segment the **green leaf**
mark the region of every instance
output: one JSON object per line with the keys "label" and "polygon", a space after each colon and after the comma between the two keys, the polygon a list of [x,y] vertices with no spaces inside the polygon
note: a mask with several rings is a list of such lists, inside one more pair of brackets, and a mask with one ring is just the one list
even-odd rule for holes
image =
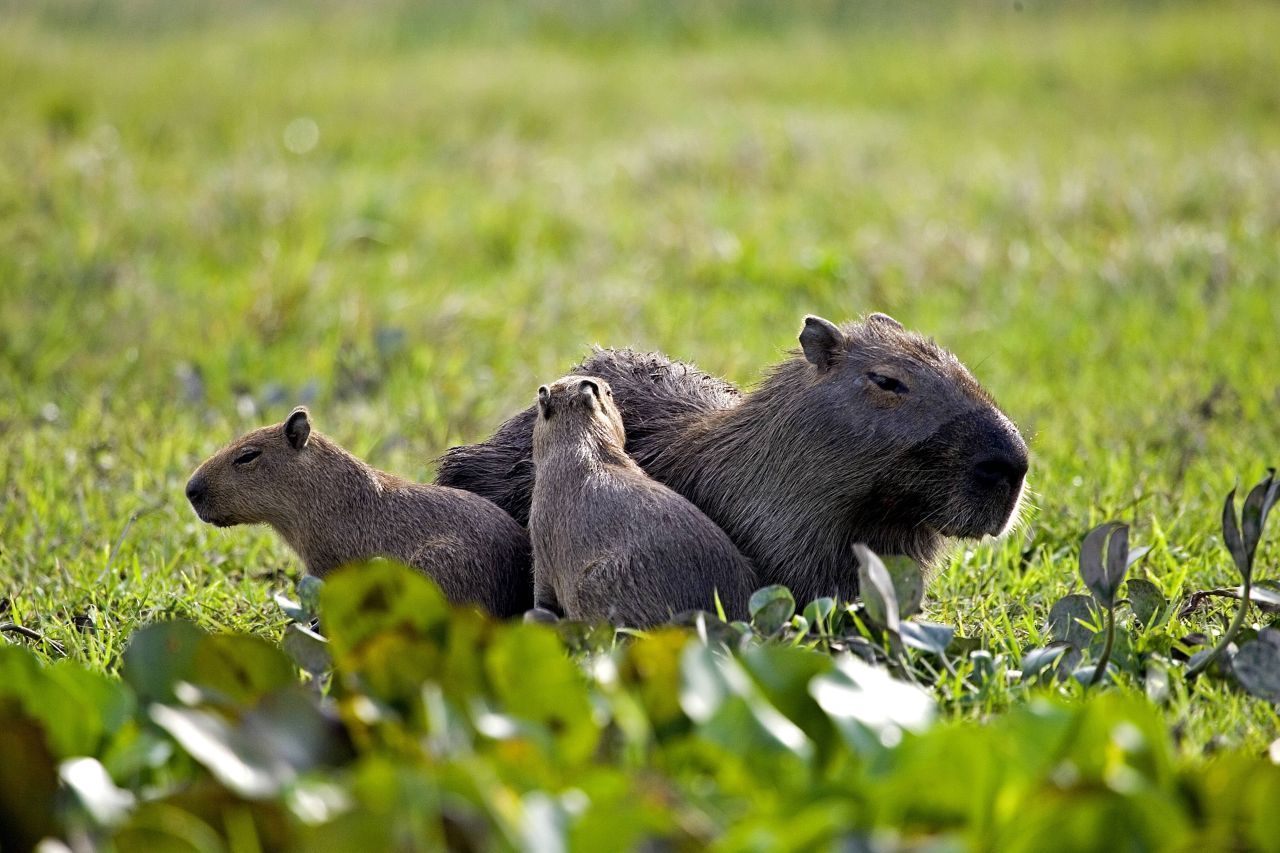
{"label": "green leaf", "polygon": [[301,686],[296,686],[263,696],[259,702],[241,712],[238,719],[209,710],[155,704],[150,707],[150,717],[226,787],[243,797],[253,799],[275,797],[302,772],[324,766],[335,766],[350,757],[350,746],[343,732],[320,711]]}
{"label": "green leaf", "polygon": [[29,649],[18,646],[0,645],[0,701],[10,696],[26,714],[44,726],[51,747],[59,759],[98,753],[104,742],[126,722],[133,710],[132,695],[115,680],[85,669],[74,661],[64,660],[45,667]]}
{"label": "green leaf", "polygon": [[1155,704],[1160,705],[1168,701],[1170,695],[1169,670],[1162,662],[1153,659],[1147,663],[1144,675],[1144,688],[1147,698]]}
{"label": "green leaf", "polygon": [[1051,608],[1048,618],[1048,627],[1051,638],[1056,641],[1063,642],[1080,649],[1087,648],[1095,635],[1095,630],[1088,626],[1098,624],[1101,616],[1095,598],[1080,594],[1072,594],[1059,599]]}
{"label": "green leaf", "polygon": [[23,713],[12,698],[0,697],[0,844],[6,850],[32,850],[41,838],[58,834],[55,808],[58,780],[53,756],[46,738],[46,730],[35,720]]}
{"label": "green leaf", "polygon": [[860,595],[870,618],[881,626],[896,634],[899,626],[899,606],[891,577],[881,559],[864,545],[858,544],[853,547],[858,562],[859,586]]}
{"label": "green leaf", "polygon": [[298,582],[296,590],[299,600],[300,607],[308,619],[312,619],[318,616],[320,611],[322,592],[325,584],[323,580],[313,575],[308,575],[303,576]]}
{"label": "green leaf", "polygon": [[273,600],[280,609],[292,622],[299,623],[310,623],[311,616],[305,611],[300,603],[293,601],[281,594],[278,593],[273,596]]}
{"label": "green leaf", "polygon": [[925,588],[924,573],[919,563],[909,557],[897,555],[881,559],[891,579],[898,605],[898,615],[903,621],[921,612]]}
{"label": "green leaf", "polygon": [[789,589],[781,585],[771,585],[758,590],[750,597],[749,608],[752,625],[764,635],[769,636],[779,631],[791,618],[795,611],[795,601]]}
{"label": "green leaf", "polygon": [[123,655],[122,678],[136,692],[140,702],[177,702],[173,688],[177,682],[194,678],[193,662],[197,650],[208,635],[194,623],[178,620],[145,626],[132,634]]}
{"label": "green leaf", "polygon": [[290,661],[272,644],[258,637],[239,634],[209,635],[190,622],[174,621],[147,626],[133,633],[124,654],[123,676],[144,703],[153,701],[171,704],[179,701],[174,689],[181,683],[192,684],[208,694],[229,702],[251,701],[272,690],[298,683]]}
{"label": "green leaf", "polygon": [[599,734],[593,718],[585,680],[581,672],[567,656],[555,632],[544,625],[517,623],[504,627],[485,654],[485,667],[502,711],[537,726],[546,736],[543,743],[549,754],[557,753],[570,765],[588,759],[595,747]]}
{"label": "green leaf", "polygon": [[1023,657],[1021,665],[1023,682],[1037,679],[1048,670],[1055,678],[1064,678],[1076,668],[1081,660],[1082,654],[1079,649],[1063,642],[1054,642],[1045,647],[1030,650]]}
{"label": "green leaf", "polygon": [[1280,487],[1280,481],[1274,481],[1275,469],[1269,469],[1267,476],[1252,489],[1244,502],[1241,515],[1243,551],[1251,565],[1265,525],[1267,516],[1277,497],[1277,491]]}
{"label": "green leaf", "polygon": [[1150,581],[1138,578],[1131,578],[1126,583],[1126,594],[1135,617],[1143,626],[1148,628],[1157,623],[1168,602],[1158,587]]}
{"label": "green leaf", "polygon": [[684,712],[697,723],[702,737],[728,750],[749,756],[750,760],[764,762],[782,755],[790,756],[806,763],[813,757],[813,745],[804,732],[769,702],[734,655],[700,643],[688,643],[682,655],[680,701]]}
{"label": "green leaf", "polygon": [[366,563],[347,566],[327,576],[320,593],[320,607],[325,633],[330,641],[334,657],[341,659],[372,638],[384,633],[405,632],[422,637],[438,635],[448,618],[449,609],[443,595],[435,584],[423,575],[399,564],[384,560],[374,560]]}
{"label": "green leaf", "polygon": [[92,758],[77,758],[63,762],[59,767],[59,776],[63,784],[81,808],[98,827],[116,826],[136,805],[136,797],[130,792],[117,787],[101,763]]}
{"label": "green leaf", "polygon": [[902,621],[899,628],[902,639],[905,644],[916,649],[937,655],[941,655],[945,652],[956,632],[953,627],[936,623],[919,621],[915,622]]}
{"label": "green leaf", "polygon": [[1250,578],[1252,569],[1250,555],[1245,551],[1236,516],[1235,505],[1236,488],[1232,488],[1224,503],[1222,522],[1224,543],[1232,557],[1235,564],[1242,577],[1247,583]]}
{"label": "green leaf", "polygon": [[1117,592],[1127,570],[1128,540],[1128,526],[1114,522],[1109,522],[1094,528],[1086,536],[1081,546],[1079,569],[1083,581],[1100,604],[1108,611],[1114,607]]}
{"label": "green leaf", "polygon": [[1272,703],[1280,704],[1280,631],[1273,629],[1263,629],[1258,639],[1243,644],[1232,660],[1232,669],[1237,679],[1249,693]]}
{"label": "green leaf", "polygon": [[814,677],[832,671],[833,665],[830,655],[811,650],[775,644],[760,644],[749,647],[742,652],[740,661],[768,701],[789,720],[797,725],[815,745],[820,756],[826,754],[835,738],[836,733],[829,719],[809,693],[808,684]]}
{"label": "green leaf", "polygon": [[897,745],[904,731],[921,732],[929,727],[935,715],[935,705],[931,696],[919,687],[894,679],[885,670],[869,665],[847,653],[836,657],[834,671],[815,677],[808,685],[811,695],[836,726],[851,748],[858,752],[865,753]]}
{"label": "green leaf", "polygon": [[822,633],[829,633],[831,629],[831,617],[836,608],[836,603],[833,597],[821,597],[812,601],[804,608],[803,615],[810,626],[814,626]]}
{"label": "green leaf", "polygon": [[333,664],[326,638],[297,623],[291,623],[286,628],[281,648],[300,669],[314,676],[331,671]]}

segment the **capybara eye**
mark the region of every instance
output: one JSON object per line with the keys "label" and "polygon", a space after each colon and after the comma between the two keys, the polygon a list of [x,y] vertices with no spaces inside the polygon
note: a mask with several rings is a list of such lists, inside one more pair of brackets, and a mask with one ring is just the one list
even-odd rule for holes
{"label": "capybara eye", "polygon": [[882,390],[891,392],[899,395],[904,394],[909,390],[906,384],[893,377],[873,372],[867,372],[867,378]]}
{"label": "capybara eye", "polygon": [[261,455],[261,451],[254,448],[243,450],[233,461],[235,465],[243,465],[253,461]]}

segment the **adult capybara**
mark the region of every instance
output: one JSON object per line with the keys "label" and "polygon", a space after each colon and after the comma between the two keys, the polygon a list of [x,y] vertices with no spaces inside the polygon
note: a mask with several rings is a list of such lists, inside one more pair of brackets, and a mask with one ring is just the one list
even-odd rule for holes
{"label": "adult capybara", "polygon": [[[755,567],[761,582],[787,584],[801,602],[826,594],[849,599],[858,593],[852,545],[861,542],[881,554],[906,554],[930,564],[948,538],[975,538],[1004,531],[1018,513],[1027,465],[1027,449],[1016,428],[955,356],[883,314],[873,314],[842,327],[812,315],[805,319],[798,352],[769,371],[761,384],[747,394],[686,364],[628,350],[599,350],[572,372],[600,377],[610,384],[625,424],[628,454],[652,477],[685,496],[722,527]],[[437,483],[477,492],[526,523],[533,481],[532,438],[535,410],[529,409],[506,421],[488,442],[452,449],[442,458]]]}
{"label": "adult capybara", "polygon": [[723,531],[689,500],[652,479],[624,452],[625,430],[608,384],[596,377],[570,376],[539,389],[532,453],[536,468],[528,526],[534,550],[534,604],[575,619],[604,620],[616,625],[642,628],[659,624],[682,612],[697,609],[715,611],[717,600],[730,618],[746,618],[755,579],[753,569]]}
{"label": "adult capybara", "polygon": [[302,559],[309,573],[320,577],[340,566],[376,557],[393,559],[429,574],[451,601],[477,604],[500,617],[521,614],[531,606],[530,545],[525,530],[497,506],[471,492],[434,485],[415,484],[370,466],[312,428],[308,411],[300,406],[282,423],[250,431],[205,461],[190,478],[185,493],[201,519],[217,526],[266,523],[273,527]]}

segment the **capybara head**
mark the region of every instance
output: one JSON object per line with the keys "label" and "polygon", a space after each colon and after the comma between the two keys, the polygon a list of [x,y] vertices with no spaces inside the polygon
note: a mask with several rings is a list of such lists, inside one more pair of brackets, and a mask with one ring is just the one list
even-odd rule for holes
{"label": "capybara head", "polygon": [[219,526],[266,523],[278,525],[296,513],[299,500],[315,485],[309,482],[317,436],[312,437],[309,411],[304,407],[297,407],[282,423],[256,429],[238,438],[206,460],[193,474],[186,486],[186,495],[201,520]]}
{"label": "capybara head", "polygon": [[534,459],[545,452],[562,434],[588,440],[595,447],[621,453],[626,439],[622,418],[614,402],[612,389],[606,381],[597,377],[570,375],[538,389],[537,415],[534,428]]}
{"label": "capybara head", "polygon": [[837,499],[843,496],[851,511],[882,523],[900,541],[875,543],[881,548],[927,557],[943,537],[976,537],[1001,534],[1017,519],[1028,462],[1027,447],[1015,426],[955,356],[883,314],[871,314],[862,321],[838,326],[819,317],[807,316],[799,338],[803,357],[783,366],[768,384],[772,394],[799,395],[801,404],[779,408],[803,418],[799,426],[804,443],[831,448],[812,455],[825,461],[818,477]]}

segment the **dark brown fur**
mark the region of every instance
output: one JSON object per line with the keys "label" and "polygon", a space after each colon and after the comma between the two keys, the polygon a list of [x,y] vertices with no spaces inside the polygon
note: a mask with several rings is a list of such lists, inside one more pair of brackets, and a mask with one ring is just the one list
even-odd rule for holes
{"label": "dark brown fur", "polygon": [[[601,377],[611,385],[625,424],[628,454],[652,477],[684,495],[721,526],[756,568],[763,583],[786,583],[801,602],[826,594],[848,599],[858,593],[852,545],[861,541],[882,554],[906,554],[930,564],[949,538],[975,538],[1004,531],[1017,515],[1027,463],[1026,446],[1015,427],[955,356],[882,314],[838,327],[817,317],[806,318],[799,351],[771,370],[758,388],[743,396],[731,385],[659,354],[598,350],[573,372]],[[487,443],[452,449],[443,457],[436,482],[473,491],[494,501],[523,523],[527,519],[533,480],[532,455],[533,408],[509,419]]]}
{"label": "dark brown fur", "polygon": [[570,376],[541,388],[533,438],[533,456],[536,468],[529,525],[534,552],[535,603],[540,607],[561,611],[570,618],[608,621],[616,625],[647,627],[669,620],[673,615],[695,609],[714,611],[717,598],[730,618],[745,618],[754,580],[753,569],[722,530],[691,502],[648,476],[623,450],[627,437],[608,384],[596,377]]}
{"label": "dark brown fur", "polygon": [[307,410],[298,407],[284,423],[252,430],[206,460],[191,477],[185,492],[202,520],[220,526],[263,523],[271,525],[301,558],[310,574],[321,576],[342,565],[375,557],[394,559],[432,576],[450,601],[478,604],[498,616],[522,614],[531,605],[530,547],[526,532],[505,511],[471,492],[433,485],[416,484],[371,467],[311,428]]}

